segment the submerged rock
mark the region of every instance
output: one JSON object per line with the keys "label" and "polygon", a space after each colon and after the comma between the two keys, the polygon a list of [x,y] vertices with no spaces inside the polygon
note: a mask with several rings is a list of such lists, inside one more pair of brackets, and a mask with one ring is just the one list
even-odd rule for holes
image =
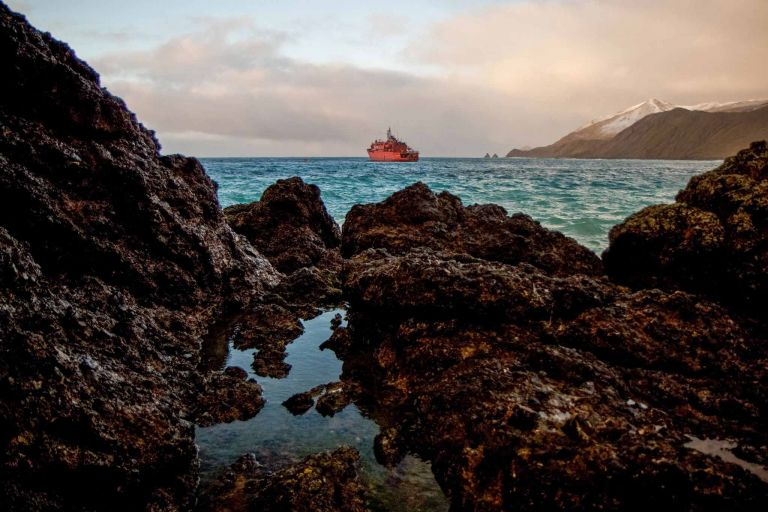
{"label": "submerged rock", "polygon": [[242,456],[202,497],[198,511],[237,511],[360,512],[367,510],[365,487],[359,475],[359,455],[353,448],[341,447],[334,451],[311,455],[298,463],[270,474],[258,463],[253,455]]}
{"label": "submerged rock", "polygon": [[220,423],[226,423],[238,420],[247,420],[254,416],[263,408],[265,401],[262,397],[262,389],[255,380],[247,378],[247,374],[244,369],[229,367],[223,374],[213,373],[206,378],[202,394],[198,398],[197,407],[193,414],[195,423],[201,426],[208,426]]}
{"label": "submerged rock", "polygon": [[610,233],[610,244],[603,256],[607,271],[613,280],[638,288],[658,287],[702,293],[740,308],[747,308],[755,312],[768,302],[768,148],[765,141],[753,143],[750,147],[729,158],[716,169],[692,178],[685,189],[678,194],[675,204],[654,206],[643,209],[612,229]]}
{"label": "submerged rock", "polygon": [[281,404],[294,415],[300,415],[305,413],[315,405],[315,398],[321,394],[327,386],[323,384],[314,387],[308,391],[295,394],[290,397]]}
{"label": "submerged rock", "polygon": [[464,207],[459,198],[446,192],[435,194],[424,183],[416,183],[394,194],[380,203],[354,206],[347,215],[344,225],[341,250],[343,256],[349,258],[368,249],[385,249],[389,254],[400,255],[416,248],[423,248],[473,256],[477,258],[509,264],[528,263],[551,274],[560,275],[582,274],[597,275],[602,272],[601,262],[593,252],[558,232],[548,230],[526,215],[518,213],[511,216],[500,206],[487,204]]}
{"label": "submerged rock", "polygon": [[316,410],[323,416],[333,416],[342,411],[345,407],[351,403],[351,398],[343,383],[339,382],[334,382],[324,386],[323,394],[317,399]]}
{"label": "submerged rock", "polygon": [[215,313],[257,299],[280,280],[274,268],[226,224],[212,184],[197,160],[176,155],[162,157],[153,133],[142,126],[120,100],[101,87],[97,73],[77,58],[69,47],[40,32],[0,2],[0,274],[3,284],[0,296],[0,508],[6,510],[176,509],[190,507],[197,478],[197,454],[192,423],[204,381],[197,374],[201,336]]}

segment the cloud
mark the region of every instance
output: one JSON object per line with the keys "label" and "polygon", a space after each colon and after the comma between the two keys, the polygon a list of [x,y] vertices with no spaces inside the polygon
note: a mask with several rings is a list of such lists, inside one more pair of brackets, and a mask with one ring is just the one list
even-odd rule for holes
{"label": "cloud", "polygon": [[[113,52],[92,62],[112,91],[122,96],[147,125],[157,130],[166,150],[201,155],[365,155],[364,148],[390,125],[426,156],[467,156],[506,151],[515,146],[547,144],[591,119],[614,112],[653,96],[680,104],[768,97],[768,3],[764,0],[564,0],[525,1],[468,9],[435,25],[396,36],[413,40],[401,54],[403,61],[420,63],[429,73],[419,74],[343,64],[318,64],[287,57],[285,48],[302,34],[262,30],[249,18],[201,19],[193,31],[170,38],[148,50]],[[369,19],[372,32],[384,29]]]}
{"label": "cloud", "polygon": [[671,102],[694,103],[699,101],[741,99],[768,96],[768,53],[768,2],[760,0],[591,0],[563,1],[528,1],[491,7],[451,19],[434,27],[426,41],[421,41],[410,49],[425,63],[439,66],[463,80],[474,81],[481,75],[489,85],[510,95],[549,105],[553,111],[572,111],[594,116],[627,106],[649,97],[660,97]]}
{"label": "cloud", "polygon": [[[169,40],[149,51],[138,51],[107,55],[94,62],[110,89],[122,96],[147,124],[157,130],[166,149],[197,154],[220,154],[241,147],[238,155],[257,150],[262,154],[343,154],[364,156],[367,143],[392,125],[415,146],[429,154],[448,155],[474,154],[474,148],[486,148],[495,135],[505,132],[478,120],[494,120],[504,122],[490,96],[476,87],[456,87],[449,82],[392,71],[360,68],[348,65],[317,65],[283,57],[280,52],[285,35],[257,33],[248,22],[224,20]],[[507,146],[503,139],[497,139],[498,148]]]}

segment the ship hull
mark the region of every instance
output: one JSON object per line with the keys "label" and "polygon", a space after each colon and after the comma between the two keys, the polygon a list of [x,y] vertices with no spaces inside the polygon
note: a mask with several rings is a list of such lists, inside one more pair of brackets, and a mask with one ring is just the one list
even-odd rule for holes
{"label": "ship hull", "polygon": [[368,149],[368,153],[370,161],[395,162],[416,162],[419,158],[418,152],[403,153],[395,151],[375,150]]}

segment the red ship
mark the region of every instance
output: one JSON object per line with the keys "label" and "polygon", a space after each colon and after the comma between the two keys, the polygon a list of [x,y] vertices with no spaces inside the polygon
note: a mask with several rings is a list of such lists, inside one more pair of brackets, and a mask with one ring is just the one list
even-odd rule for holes
{"label": "red ship", "polygon": [[391,128],[387,130],[387,140],[375,140],[367,150],[369,157],[371,161],[404,162],[416,162],[419,158],[419,152],[409,147],[406,143],[399,140],[391,134]]}

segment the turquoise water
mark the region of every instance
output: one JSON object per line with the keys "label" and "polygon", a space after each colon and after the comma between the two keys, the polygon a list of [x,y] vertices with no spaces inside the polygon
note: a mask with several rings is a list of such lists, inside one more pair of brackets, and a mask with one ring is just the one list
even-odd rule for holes
{"label": "turquoise water", "polygon": [[337,381],[341,373],[341,363],[331,350],[319,350],[319,345],[331,336],[330,321],[336,313],[344,314],[344,310],[333,310],[303,322],[304,333],[287,346],[286,362],[292,365],[288,378],[280,379],[257,377],[251,369],[255,350],[238,350],[229,345],[225,361],[219,361],[220,366],[240,366],[261,384],[266,405],[253,419],[196,429],[196,440],[200,451],[201,473],[204,481],[212,478],[244,453],[255,453],[260,462],[273,469],[298,461],[305,456],[323,450],[331,450],[342,445],[352,446],[360,452],[362,473],[370,488],[373,510],[400,512],[419,510],[430,511],[444,511],[448,509],[448,503],[435,481],[428,463],[409,455],[394,468],[385,468],[377,463],[373,451],[373,439],[380,431],[373,421],[363,416],[355,405],[351,404],[332,417],[323,417],[314,408],[299,416],[293,416],[281,403],[294,394],[306,391],[317,385]]}
{"label": "turquoise water", "polygon": [[690,177],[717,166],[719,161],[605,160],[558,159],[464,159],[430,158],[407,164],[374,163],[362,158],[323,158],[301,159],[279,158],[227,158],[202,160],[207,172],[219,185],[219,196],[222,206],[258,200],[264,190],[278,179],[298,176],[320,187],[323,199],[330,212],[340,224],[353,204],[376,202],[416,181],[423,181],[435,191],[447,190],[459,196],[465,204],[482,203],[497,203],[512,213],[523,211],[547,227],[559,230],[597,252],[606,248],[608,230],[632,213],[648,205],[672,201],[677,191],[684,187]]}

